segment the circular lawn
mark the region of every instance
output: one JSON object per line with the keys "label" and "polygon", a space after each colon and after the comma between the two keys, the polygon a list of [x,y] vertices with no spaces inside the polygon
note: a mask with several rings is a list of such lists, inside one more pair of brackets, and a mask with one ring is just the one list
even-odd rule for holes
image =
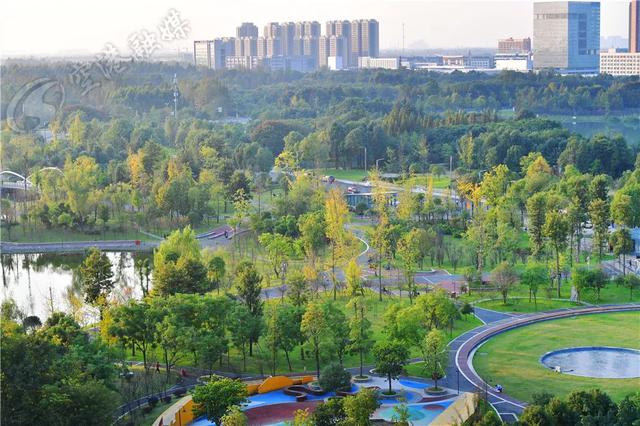
{"label": "circular lawn", "polygon": [[593,388],[599,388],[607,393],[616,401],[640,389],[640,378],[624,379],[604,379],[575,376],[557,373],[543,365],[539,360],[545,353],[564,348],[586,346],[604,346],[640,349],[640,312],[623,312],[617,313],[586,315],[538,323],[508,331],[492,338],[478,348],[473,359],[473,365],[477,373],[486,381],[494,386],[498,384],[502,385],[505,393],[520,400],[529,402],[533,394],[545,391],[563,397],[574,390],[587,390]]}

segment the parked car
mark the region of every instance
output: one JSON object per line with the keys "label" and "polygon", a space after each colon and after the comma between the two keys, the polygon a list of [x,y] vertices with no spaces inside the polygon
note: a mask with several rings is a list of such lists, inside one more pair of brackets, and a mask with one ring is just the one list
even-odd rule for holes
{"label": "parked car", "polygon": [[353,194],[355,194],[361,192],[355,187],[351,187],[351,186],[347,188],[347,192]]}

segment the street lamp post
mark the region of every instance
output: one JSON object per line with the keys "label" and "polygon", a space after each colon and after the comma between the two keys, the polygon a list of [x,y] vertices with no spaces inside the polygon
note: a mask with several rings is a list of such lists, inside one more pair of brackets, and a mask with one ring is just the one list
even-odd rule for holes
{"label": "street lamp post", "polygon": [[384,158],[379,158],[381,159],[376,159],[375,164],[376,162],[376,171],[379,171],[379,161],[384,160]]}
{"label": "street lamp post", "polygon": [[460,373],[459,369],[456,369],[457,377],[457,393],[459,396],[460,392]]}
{"label": "street lamp post", "polygon": [[364,169],[366,175],[367,169],[367,148],[365,145],[364,150]]}

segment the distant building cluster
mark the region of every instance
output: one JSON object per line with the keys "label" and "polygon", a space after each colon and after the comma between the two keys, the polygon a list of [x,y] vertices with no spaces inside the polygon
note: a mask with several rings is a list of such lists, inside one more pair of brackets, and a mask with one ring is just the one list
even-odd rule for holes
{"label": "distant building cluster", "polygon": [[292,70],[308,72],[323,68],[331,70],[360,69],[424,69],[443,72],[468,71],[499,72],[505,70],[524,72],[546,70],[553,70],[563,73],[593,74],[604,73],[616,76],[640,75],[640,0],[631,0],[629,4],[629,49],[612,49],[600,51],[600,1],[543,1],[533,3],[533,38],[506,38],[498,40],[496,55],[447,55],[412,57],[380,57],[379,36],[379,22],[372,19],[326,21],[324,35],[318,21],[267,23],[260,37],[257,25],[243,22],[236,30],[236,36],[194,41],[194,61],[196,65],[216,69],[249,69],[264,67],[276,70]]}
{"label": "distant building cluster", "polygon": [[360,58],[366,58],[363,63],[375,62],[379,55],[379,22],[373,19],[326,21],[324,35],[322,35],[321,24],[316,21],[269,23],[264,26],[262,35],[259,34],[258,27],[252,23],[242,23],[236,30],[236,36],[194,41],[194,63],[198,66],[202,66],[213,69],[252,69],[258,67],[264,67],[277,70],[294,70],[304,72],[313,71],[321,67],[337,70],[359,67]]}

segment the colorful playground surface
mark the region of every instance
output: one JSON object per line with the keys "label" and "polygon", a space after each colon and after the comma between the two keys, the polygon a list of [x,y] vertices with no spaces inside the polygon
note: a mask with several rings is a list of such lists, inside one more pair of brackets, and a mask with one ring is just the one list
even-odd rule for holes
{"label": "colorful playground surface", "polygon": [[[267,425],[271,426],[282,425],[287,421],[292,419],[296,410],[303,409],[314,410],[317,405],[328,398],[337,396],[335,392],[319,392],[307,386],[309,382],[308,378],[300,379],[295,379],[295,384],[289,379],[274,378],[256,386],[247,387],[254,393],[247,398],[249,402],[245,405],[244,410],[250,425]],[[380,393],[380,406],[372,417],[392,421],[397,414],[394,407],[400,404],[407,404],[412,424],[416,426],[427,426],[450,405],[455,398],[438,401],[429,401],[422,390],[429,384],[408,379],[392,380],[393,389],[399,392],[399,396],[392,398],[386,398]],[[362,387],[373,387],[385,389],[388,385],[386,379],[374,377],[371,381],[357,385],[353,384],[350,390],[342,395],[356,392]],[[197,418],[190,424],[194,426],[210,426],[214,424],[204,418]]]}

